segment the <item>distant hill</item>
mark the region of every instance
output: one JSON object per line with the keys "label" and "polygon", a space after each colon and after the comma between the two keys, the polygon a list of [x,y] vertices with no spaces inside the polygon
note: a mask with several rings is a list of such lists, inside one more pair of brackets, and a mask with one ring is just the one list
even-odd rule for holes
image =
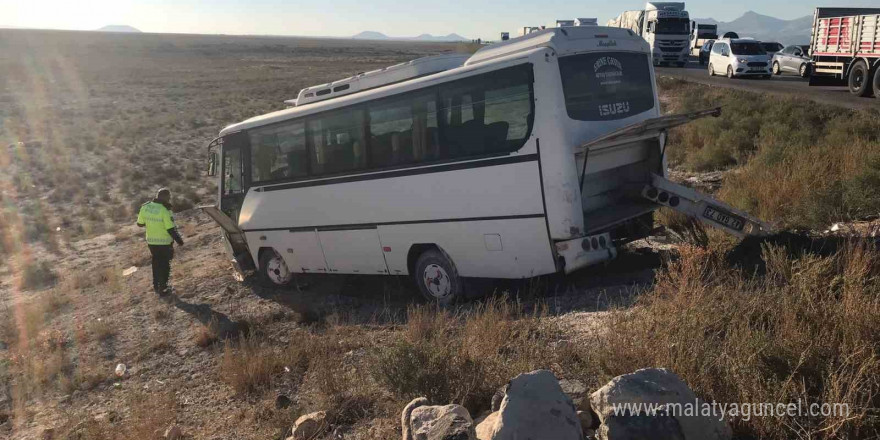
{"label": "distant hill", "polygon": [[717,24],[719,36],[729,31],[734,31],[741,37],[750,37],[758,40],[779,42],[785,45],[796,44],[808,44],[810,39],[813,17],[809,16],[791,20],[785,20],[760,14],[753,11],[748,11],[740,17],[730,22],[720,22],[710,18],[705,19],[695,18],[696,23],[707,24]]}
{"label": "distant hill", "polygon": [[131,26],[125,25],[108,25],[96,30],[98,31],[107,32],[114,32],[135,33],[141,33],[142,31]]}
{"label": "distant hill", "polygon": [[351,37],[354,39],[383,40],[391,39],[388,36],[382,33],[373,31],[363,31]]}
{"label": "distant hill", "polygon": [[458,41],[469,41],[471,40],[455,33],[453,33],[443,36],[436,36],[429,34],[424,34],[414,37],[390,37],[380,32],[372,31],[363,31],[351,37],[354,39],[379,40],[388,40],[431,41],[443,42]]}

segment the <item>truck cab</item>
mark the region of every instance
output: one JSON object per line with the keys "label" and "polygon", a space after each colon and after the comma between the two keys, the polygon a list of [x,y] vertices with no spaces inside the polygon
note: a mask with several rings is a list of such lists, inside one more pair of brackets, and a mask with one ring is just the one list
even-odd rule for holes
{"label": "truck cab", "polygon": [[690,53],[689,46],[690,24],[689,15],[685,8],[684,3],[676,2],[648,2],[645,11],[643,38],[651,45],[652,58],[655,65],[674,64],[682,67],[687,63]]}

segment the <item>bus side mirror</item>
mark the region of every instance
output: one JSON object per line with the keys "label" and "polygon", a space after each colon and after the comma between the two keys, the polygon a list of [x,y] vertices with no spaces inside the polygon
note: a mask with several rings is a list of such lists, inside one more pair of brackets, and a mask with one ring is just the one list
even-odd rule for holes
{"label": "bus side mirror", "polygon": [[211,177],[215,177],[216,175],[216,171],[218,155],[217,152],[211,152],[209,156],[209,163],[208,176]]}

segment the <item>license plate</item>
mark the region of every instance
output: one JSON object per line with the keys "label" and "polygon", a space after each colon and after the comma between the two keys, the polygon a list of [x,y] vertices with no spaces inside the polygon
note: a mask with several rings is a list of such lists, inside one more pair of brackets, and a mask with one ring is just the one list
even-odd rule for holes
{"label": "license plate", "polygon": [[763,68],[751,68],[750,71],[753,72],[762,72],[766,70]]}
{"label": "license plate", "polygon": [[740,231],[744,230],[745,223],[745,219],[722,209],[712,206],[706,206],[704,210],[703,215],[705,218],[728,228]]}

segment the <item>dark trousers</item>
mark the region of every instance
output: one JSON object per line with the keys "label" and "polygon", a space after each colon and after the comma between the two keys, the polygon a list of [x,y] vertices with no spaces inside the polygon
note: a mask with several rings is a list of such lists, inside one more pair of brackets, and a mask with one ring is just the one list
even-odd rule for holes
{"label": "dark trousers", "polygon": [[162,291],[166,289],[171,271],[171,261],[173,258],[173,249],[172,245],[148,245],[152,256],[152,263],[153,285],[155,291]]}

